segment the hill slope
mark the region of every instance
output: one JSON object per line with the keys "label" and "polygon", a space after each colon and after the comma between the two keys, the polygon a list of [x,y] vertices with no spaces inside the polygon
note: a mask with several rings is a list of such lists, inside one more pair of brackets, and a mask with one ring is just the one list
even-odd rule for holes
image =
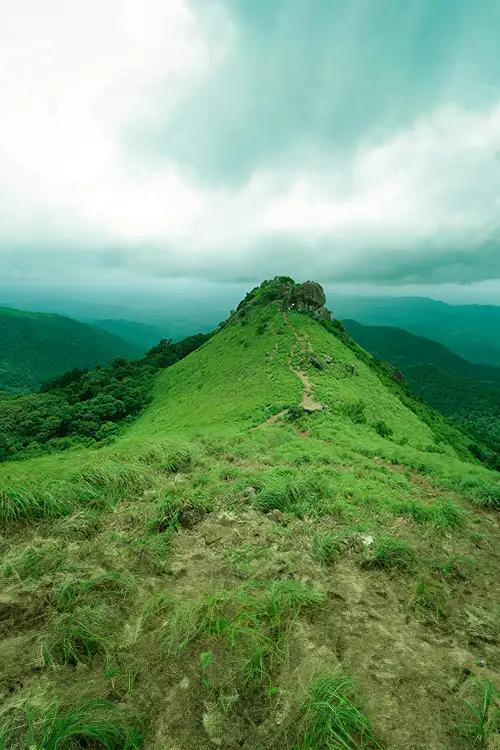
{"label": "hill slope", "polygon": [[426,298],[392,298],[335,296],[332,300],[332,308],[336,316],[343,319],[353,319],[363,324],[398,327],[441,343],[469,361],[487,365],[500,366],[500,307],[491,305],[452,305]]}
{"label": "hill slope", "polygon": [[65,371],[78,367],[91,367],[97,364],[106,364],[118,357],[134,358],[140,355],[140,349],[118,337],[92,326],[62,316],[42,313],[33,313],[7,308],[0,308],[0,390],[19,392],[36,389],[41,383]]}
{"label": "hill slope", "polygon": [[[57,735],[60,747],[106,740],[108,747],[153,750],[219,747],[228,750],[315,748],[467,750],[478,733],[477,718],[464,701],[479,705],[499,674],[498,623],[493,603],[497,589],[499,476],[481,466],[467,451],[467,441],[437,415],[412,400],[390,370],[379,367],[338,326],[298,311],[291,280],[278,279],[252,292],[227,323],[201,347],[157,376],[152,404],[117,442],[96,450],[78,450],[0,466],[0,516],[8,530],[3,543],[1,616],[6,625],[0,645],[0,730],[6,747],[44,746]],[[492,734],[492,700],[486,702],[484,730]]]}
{"label": "hill slope", "polygon": [[87,321],[93,325],[115,335],[139,348],[142,352],[146,352],[158,343],[162,339],[168,338],[168,327],[128,320],[120,318],[121,319],[102,319]]}
{"label": "hill slope", "polygon": [[430,404],[459,424],[477,434],[480,439],[500,448],[500,368],[474,364],[453,353],[441,344],[397,328],[377,326],[367,326],[347,319],[344,324],[349,332],[358,343],[378,358],[389,362],[404,374],[413,391],[422,397]]}

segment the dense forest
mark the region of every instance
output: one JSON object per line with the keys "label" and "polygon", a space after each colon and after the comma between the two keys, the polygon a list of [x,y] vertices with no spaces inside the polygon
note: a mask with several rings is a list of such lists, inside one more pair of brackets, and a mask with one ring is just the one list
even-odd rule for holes
{"label": "dense forest", "polygon": [[171,340],[163,340],[142,359],[131,361],[118,357],[107,367],[97,367],[91,370],[75,368],[43,384],[38,392],[13,396],[4,393],[0,398],[0,461],[15,458],[26,457],[83,444],[90,444],[112,438],[132,419],[142,410],[151,397],[152,381],[156,371],[171,365],[200,346],[210,337],[206,334],[197,334],[174,344]]}

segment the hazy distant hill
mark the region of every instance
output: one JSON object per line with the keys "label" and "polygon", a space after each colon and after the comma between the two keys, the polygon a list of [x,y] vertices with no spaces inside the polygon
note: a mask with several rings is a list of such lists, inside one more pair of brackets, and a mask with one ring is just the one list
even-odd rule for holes
{"label": "hazy distant hill", "polygon": [[7,308],[0,308],[0,390],[19,392],[36,388],[44,381],[64,371],[77,367],[91,367],[97,364],[106,364],[117,357],[135,358],[141,353],[138,347],[94,326],[89,325],[58,315],[28,312]]}
{"label": "hazy distant hill", "polygon": [[144,353],[157,344],[162,339],[169,338],[168,332],[168,328],[164,326],[145,323],[123,319],[100,319],[90,321],[93,325],[109,332],[140,348]]}
{"label": "hazy distant hill", "polygon": [[328,304],[336,318],[353,319],[365,324],[399,327],[441,343],[472,362],[500,366],[500,307],[489,305],[452,305],[426,298],[414,297],[403,298],[330,296]]}
{"label": "hazy distant hill", "polygon": [[366,326],[352,320],[345,320],[344,324],[349,332],[358,343],[378,358],[389,362],[404,374],[413,391],[424,398],[430,404],[462,425],[476,432],[482,438],[500,447],[500,368],[472,363],[452,352],[443,345],[424,337],[418,336],[398,328],[382,326]]}

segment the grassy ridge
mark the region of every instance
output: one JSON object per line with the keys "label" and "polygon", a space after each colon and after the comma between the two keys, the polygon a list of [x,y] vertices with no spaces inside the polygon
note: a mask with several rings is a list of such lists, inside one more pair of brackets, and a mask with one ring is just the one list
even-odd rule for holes
{"label": "grassy ridge", "polygon": [[[0,747],[11,748],[198,748],[323,748],[463,750],[486,746],[495,731],[495,684],[500,668],[498,657],[499,620],[493,603],[498,585],[498,521],[492,510],[500,501],[499,477],[476,462],[454,431],[447,443],[440,421],[426,420],[352,347],[307,316],[280,309],[279,301],[261,305],[257,299],[197,350],[157,376],[153,401],[144,413],[112,446],[76,450],[0,466],[0,515],[3,523],[0,625],[6,624],[0,643]],[[300,372],[310,384],[312,396],[327,408],[309,413],[300,406],[304,388]]]}

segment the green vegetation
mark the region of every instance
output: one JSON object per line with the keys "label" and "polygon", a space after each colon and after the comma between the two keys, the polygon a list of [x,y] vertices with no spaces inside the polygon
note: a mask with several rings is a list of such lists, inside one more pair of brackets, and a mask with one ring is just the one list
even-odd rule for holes
{"label": "green vegetation", "polygon": [[363,562],[365,567],[387,570],[395,569],[400,570],[410,570],[414,565],[416,558],[413,550],[406,542],[387,536],[383,536],[378,539],[371,550],[367,554]]}
{"label": "green vegetation", "polygon": [[453,305],[423,297],[396,297],[336,296],[331,301],[331,307],[337,317],[346,320],[353,320],[366,325],[398,328],[439,343],[470,362],[480,363],[500,367],[500,347],[498,341],[498,334],[500,323],[500,310],[498,306],[490,305]]}
{"label": "green vegetation", "polygon": [[363,325],[349,320],[344,323],[355,340],[380,360],[386,360],[404,375],[413,392],[451,419],[482,443],[489,445],[489,450],[480,444],[472,446],[477,456],[495,460],[494,454],[500,454],[500,367],[474,364],[451,352],[446,347],[431,340],[397,328]]}
{"label": "green vegetation", "polygon": [[36,389],[45,381],[65,371],[75,368],[93,367],[97,364],[106,365],[118,357],[134,358],[140,355],[141,350],[132,344],[99,328],[58,315],[28,312],[6,308],[0,308],[0,391],[18,393]]}
{"label": "green vegetation", "polygon": [[39,698],[31,702],[27,700],[3,712],[0,716],[4,727],[0,732],[0,748],[7,750],[31,750],[31,748],[40,748],[44,750],[70,750],[81,747],[97,747],[103,750],[133,750],[141,747],[141,731],[132,724],[124,724],[124,717],[111,702],[100,700],[90,701],[72,710],[64,712],[57,702],[40,702]]}
{"label": "green vegetation", "polygon": [[500,731],[500,709],[498,701],[499,696],[498,691],[490,680],[486,679],[468,681],[465,687],[469,698],[463,699],[466,710],[466,715],[460,722],[460,731],[472,743],[472,747],[483,748],[488,748],[490,739]]}
{"label": "green vegetation", "polygon": [[158,369],[170,366],[205,342],[208,336],[201,334],[176,343],[165,341],[156,346],[142,360],[128,361],[121,358],[116,360],[107,368],[98,367],[91,371],[75,369],[65,373],[44,384],[40,393],[0,399],[0,462],[8,459],[33,456],[39,454],[112,439],[143,409],[150,399],[153,378]]}
{"label": "green vegetation", "polygon": [[[289,284],[282,279],[259,288],[204,345],[167,367],[149,365],[150,400],[112,441],[90,441],[67,450],[7,461],[0,466],[0,582],[0,737],[6,750],[98,748],[160,750],[171,747],[272,748],[425,748],[429,750],[467,750],[493,738],[495,692],[482,693],[476,680],[498,680],[499,619],[493,603],[498,582],[496,509],[500,501],[500,478],[468,451],[469,440],[409,394],[390,368],[376,363],[334,323],[323,323],[290,307],[278,291]],[[353,419],[350,405],[362,402],[365,420]],[[56,387],[66,393],[85,381],[70,379]],[[309,410],[302,405],[305,392],[321,409]],[[164,345],[154,356],[171,357]]]}
{"label": "green vegetation", "polygon": [[311,686],[307,698],[302,707],[302,726],[300,730],[300,738],[294,747],[298,750],[327,750],[334,747],[340,750],[367,750],[381,747],[375,738],[367,718],[357,706],[357,698],[354,683],[350,678],[342,674],[335,674],[316,679]]}

